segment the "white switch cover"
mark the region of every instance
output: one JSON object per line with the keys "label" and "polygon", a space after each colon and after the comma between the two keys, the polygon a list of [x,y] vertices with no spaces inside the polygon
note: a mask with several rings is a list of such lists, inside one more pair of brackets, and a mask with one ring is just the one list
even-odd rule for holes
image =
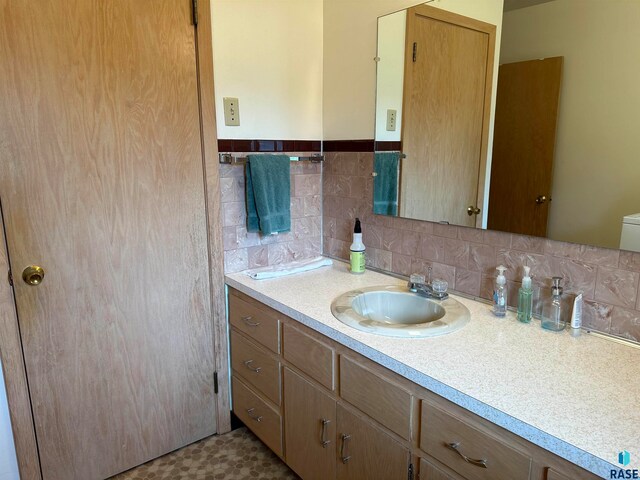
{"label": "white switch cover", "polygon": [[223,98],[224,109],[225,125],[228,126],[240,126],[239,111],[239,105],[238,98],[228,97]]}
{"label": "white switch cover", "polygon": [[397,111],[392,109],[388,109],[387,112],[387,117],[386,130],[389,131],[395,131],[396,129],[396,123]]}

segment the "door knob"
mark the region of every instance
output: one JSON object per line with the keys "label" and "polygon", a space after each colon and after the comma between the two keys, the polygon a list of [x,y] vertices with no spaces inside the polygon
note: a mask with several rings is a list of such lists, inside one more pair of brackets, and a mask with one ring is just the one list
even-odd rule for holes
{"label": "door knob", "polygon": [[467,208],[467,212],[469,216],[476,215],[480,214],[481,211],[480,208],[471,205]]}
{"label": "door knob", "polygon": [[536,199],[535,201],[537,205],[543,204],[547,201],[547,197],[544,195],[539,195]]}
{"label": "door knob", "polygon": [[35,265],[30,265],[23,270],[22,274],[22,278],[25,283],[31,286],[36,286],[40,284],[43,280],[45,273],[43,268],[39,266]]}

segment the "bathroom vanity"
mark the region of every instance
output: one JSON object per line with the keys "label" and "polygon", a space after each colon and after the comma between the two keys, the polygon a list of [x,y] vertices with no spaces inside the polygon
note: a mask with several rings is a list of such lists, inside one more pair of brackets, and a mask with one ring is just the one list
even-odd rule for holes
{"label": "bathroom vanity", "polygon": [[[568,332],[554,334],[540,330],[538,322],[520,325],[511,311],[505,320],[492,317],[486,304],[456,296],[471,312],[471,322],[459,331],[432,338],[391,338],[358,331],[334,319],[329,308],[333,299],[346,291],[380,285],[404,285],[400,279],[369,271],[359,277],[348,273],[345,264],[337,262],[331,267],[277,279],[256,281],[243,274],[227,275],[231,347],[233,412],[303,479],[408,479],[566,480],[608,477],[620,450],[638,451],[640,419],[634,406],[637,384],[640,349],[585,334],[573,339]],[[626,378],[627,395],[616,395]],[[624,371],[615,365],[626,365],[634,372]]]}

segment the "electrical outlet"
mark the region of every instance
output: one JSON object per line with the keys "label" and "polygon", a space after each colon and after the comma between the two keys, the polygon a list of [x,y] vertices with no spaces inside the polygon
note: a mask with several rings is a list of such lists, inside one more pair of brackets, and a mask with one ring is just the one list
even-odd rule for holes
{"label": "electrical outlet", "polygon": [[388,109],[387,112],[387,117],[386,130],[389,131],[395,131],[396,129],[396,123],[397,111],[392,109]]}
{"label": "electrical outlet", "polygon": [[223,98],[224,109],[225,125],[228,126],[240,126],[239,111],[239,105],[238,98],[228,97]]}

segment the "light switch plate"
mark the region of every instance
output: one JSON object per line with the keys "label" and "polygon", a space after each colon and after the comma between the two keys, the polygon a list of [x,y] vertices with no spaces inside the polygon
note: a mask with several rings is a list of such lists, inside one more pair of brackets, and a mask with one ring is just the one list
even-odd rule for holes
{"label": "light switch plate", "polygon": [[224,108],[225,126],[240,126],[239,111],[239,103],[238,98],[228,97],[224,97],[223,100]]}
{"label": "light switch plate", "polygon": [[389,131],[395,131],[396,129],[396,123],[397,111],[393,109],[388,109],[387,112],[387,117],[386,130]]}

